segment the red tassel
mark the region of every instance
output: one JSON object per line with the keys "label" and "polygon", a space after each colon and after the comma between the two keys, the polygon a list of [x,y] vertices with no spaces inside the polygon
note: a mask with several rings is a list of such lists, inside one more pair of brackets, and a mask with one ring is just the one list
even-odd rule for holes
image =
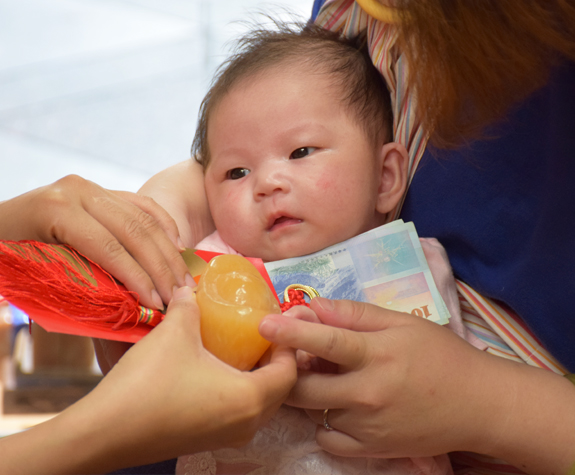
{"label": "red tassel", "polygon": [[284,301],[280,306],[282,313],[297,305],[302,305],[310,307],[309,303],[306,302],[304,296],[304,292],[300,290],[289,289],[288,291],[289,301]]}
{"label": "red tassel", "polygon": [[139,305],[137,295],[120,284],[108,273],[70,247],[62,245],[50,245],[33,241],[12,242],[8,241],[0,241],[0,294],[7,300],[26,311],[34,318],[30,308],[42,309],[72,320],[100,328],[111,328],[115,330],[135,327],[139,322],[154,326],[162,320],[163,316],[160,311],[145,309]]}

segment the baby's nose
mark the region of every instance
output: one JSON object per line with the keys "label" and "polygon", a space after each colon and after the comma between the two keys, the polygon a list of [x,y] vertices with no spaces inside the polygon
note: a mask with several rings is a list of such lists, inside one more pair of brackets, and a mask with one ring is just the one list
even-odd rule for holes
{"label": "baby's nose", "polygon": [[289,181],[285,175],[281,171],[276,169],[277,170],[270,170],[266,171],[262,170],[262,172],[258,174],[254,191],[255,197],[263,197],[275,194],[276,193],[285,193],[289,191],[290,187]]}

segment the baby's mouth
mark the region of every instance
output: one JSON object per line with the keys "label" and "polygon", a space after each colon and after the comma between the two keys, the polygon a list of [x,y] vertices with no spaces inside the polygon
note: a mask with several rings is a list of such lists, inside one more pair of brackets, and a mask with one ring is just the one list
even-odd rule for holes
{"label": "baby's mouth", "polygon": [[285,215],[282,215],[272,220],[271,224],[268,228],[269,231],[271,231],[282,228],[288,226],[301,223],[303,221],[300,219]]}

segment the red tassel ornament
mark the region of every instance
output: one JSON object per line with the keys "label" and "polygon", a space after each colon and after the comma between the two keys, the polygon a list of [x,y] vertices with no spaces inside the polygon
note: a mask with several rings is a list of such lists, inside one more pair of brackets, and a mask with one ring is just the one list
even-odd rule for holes
{"label": "red tassel ornament", "polygon": [[299,305],[303,305],[309,307],[310,305],[305,300],[303,291],[299,290],[290,289],[288,292],[289,300],[285,300],[280,306],[282,313],[285,312],[294,306]]}
{"label": "red tassel ornament", "polygon": [[305,299],[304,294],[307,295],[310,300],[320,295],[313,287],[301,284],[292,284],[287,287],[284,291],[284,302],[280,304],[280,306],[282,313],[297,305],[302,305],[310,307],[309,303]]}
{"label": "red tassel ornament", "polygon": [[[68,246],[42,243],[34,241],[0,241],[0,296],[25,312],[33,320],[48,331],[130,342],[136,342],[163,320],[163,313],[140,306],[137,294],[128,290],[98,265]],[[182,255],[196,283],[212,258],[220,254],[190,249],[185,251]],[[320,295],[312,287],[295,284],[289,286],[284,293],[284,302],[280,307],[285,311],[295,305],[309,305],[304,298],[305,293],[310,298]],[[258,270],[276,297],[270,278],[261,259],[247,258]]]}
{"label": "red tassel ornament", "polygon": [[0,295],[25,312],[34,320],[47,330],[126,341],[136,341],[162,320],[163,316],[161,312],[139,306],[137,294],[129,291],[99,266],[68,246],[48,244],[32,241],[0,241]]}

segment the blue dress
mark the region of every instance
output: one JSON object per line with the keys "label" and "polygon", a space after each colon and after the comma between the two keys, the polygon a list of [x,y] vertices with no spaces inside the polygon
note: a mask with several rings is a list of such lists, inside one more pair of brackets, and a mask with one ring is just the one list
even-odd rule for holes
{"label": "blue dress", "polygon": [[549,351],[571,371],[575,369],[575,63],[566,63],[554,71],[548,84],[511,112],[505,120],[487,130],[493,139],[478,141],[456,151],[426,150],[409,190],[401,215],[404,220],[414,222],[420,236],[435,236],[446,248],[456,276],[483,294],[507,304],[522,318]]}

